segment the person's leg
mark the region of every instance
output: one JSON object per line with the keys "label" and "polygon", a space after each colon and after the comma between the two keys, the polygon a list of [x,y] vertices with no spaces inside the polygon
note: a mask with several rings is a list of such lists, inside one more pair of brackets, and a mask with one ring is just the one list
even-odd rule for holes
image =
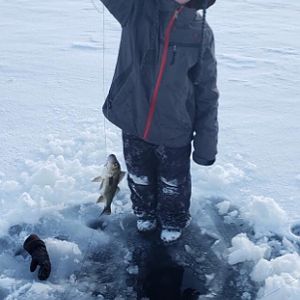
{"label": "person's leg", "polygon": [[122,137],[123,139],[123,148],[125,160],[128,172],[128,183],[131,193],[131,199],[133,207],[133,211],[139,220],[156,220],[156,213],[157,199],[156,195],[157,187],[156,175],[157,163],[157,159],[155,155],[155,146],[149,143],[148,143],[137,137],[123,133]]}
{"label": "person's leg", "polygon": [[190,144],[184,147],[176,148],[163,147],[161,146],[157,148],[156,153],[159,160],[158,183],[158,205],[157,209],[162,228],[169,229],[181,229],[185,227],[190,220],[190,215],[189,210],[190,206],[191,188],[190,161],[191,147]]}

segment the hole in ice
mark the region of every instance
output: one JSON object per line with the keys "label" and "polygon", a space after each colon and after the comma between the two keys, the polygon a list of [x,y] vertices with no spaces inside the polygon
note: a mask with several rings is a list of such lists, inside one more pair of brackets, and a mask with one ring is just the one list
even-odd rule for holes
{"label": "hole in ice", "polygon": [[98,229],[103,231],[104,230],[105,230],[108,225],[108,224],[107,220],[101,219],[98,218],[98,219],[89,220],[86,224],[86,226],[92,229],[98,230]]}
{"label": "hole in ice", "polygon": [[300,237],[300,223],[296,223],[298,224],[293,224],[291,227],[291,233],[298,237]]}
{"label": "hole in ice", "polygon": [[149,251],[141,251],[140,255],[136,252],[133,256],[139,267],[138,280],[141,284],[142,296],[152,300],[189,300],[198,299],[199,296],[207,294],[207,289],[205,285],[205,279],[200,277],[193,269],[188,266],[183,265],[174,260],[167,247],[160,243],[151,243]]}
{"label": "hole in ice", "polygon": [[174,264],[171,264],[155,268],[149,270],[149,272],[144,282],[144,290],[146,295],[149,299],[164,300],[178,300],[182,299],[189,300],[197,299],[202,294],[206,294],[206,290],[205,287],[199,287],[199,278],[194,275],[192,271],[187,268]]}

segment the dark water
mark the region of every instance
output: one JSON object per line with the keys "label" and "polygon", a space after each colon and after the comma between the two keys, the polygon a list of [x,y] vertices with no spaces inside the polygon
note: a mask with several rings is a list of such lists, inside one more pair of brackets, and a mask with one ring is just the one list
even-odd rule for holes
{"label": "dark water", "polygon": [[[128,215],[117,218],[113,216],[105,220],[99,220],[90,226],[114,236],[115,248],[124,248],[132,254],[130,265],[138,268],[138,272],[131,274],[126,272],[119,276],[119,281],[125,281],[125,286],[132,289],[131,293],[127,294],[124,299],[177,300],[211,299],[220,300],[254,299],[258,289],[251,281],[248,275],[250,267],[242,264],[234,266],[227,265],[226,254],[227,248],[231,246],[231,238],[240,232],[250,232],[252,228],[248,228],[241,224],[226,224],[220,216],[207,206],[204,214],[200,216],[203,222],[203,226],[192,222],[190,226],[185,230],[181,239],[174,244],[166,245],[160,241],[159,231],[149,234],[138,233],[136,229],[136,220],[134,216]],[[114,293],[112,288],[111,293],[105,294],[105,299],[114,299],[114,297],[123,293]],[[117,287],[117,280],[115,276],[113,286]],[[117,258],[109,258],[113,261]],[[124,255],[114,253],[114,255]]]}
{"label": "dark water", "polygon": [[[205,259],[205,253],[210,252],[210,248],[215,241],[212,237],[202,235],[203,241],[196,238],[199,234],[199,229],[192,225],[180,241],[170,245],[166,245],[159,240],[159,231],[151,234],[141,234],[136,232],[131,234],[127,237],[128,246],[131,250],[133,254],[132,262],[138,266],[139,271],[138,275],[134,276],[133,285],[137,295],[137,299],[148,298],[151,300],[190,300],[198,299],[200,295],[205,295],[209,292],[206,274],[217,273],[220,266],[219,261],[215,255]],[[132,219],[128,218],[125,222],[130,229],[134,225]],[[193,237],[194,231],[197,230],[197,235]],[[197,246],[194,242],[198,240]],[[189,247],[192,245],[193,249]]]}
{"label": "dark water", "polygon": [[[200,295],[205,295],[209,292],[207,281],[206,274],[218,273],[222,269],[219,260],[211,250],[210,247],[215,243],[216,239],[207,235],[199,235],[199,228],[192,224],[189,229],[185,232],[181,240],[171,245],[167,245],[162,242],[159,237],[159,231],[153,233],[143,234],[137,232],[135,217],[129,215],[122,219],[122,227],[126,229],[121,231],[119,222],[114,221],[112,218],[89,222],[89,226],[95,229],[114,234],[116,242],[122,244],[133,255],[129,264],[138,268],[137,274],[125,274],[126,284],[134,290],[135,299],[147,298],[151,300],[189,300],[198,299]],[[102,260],[106,256],[103,251],[98,257]],[[106,295],[107,297],[113,299],[113,296]],[[92,260],[97,260],[95,255]],[[218,281],[218,275],[214,278]],[[115,244],[115,248],[119,247]]]}
{"label": "dark water", "polygon": [[200,278],[187,266],[183,266],[172,260],[165,247],[162,246],[152,249],[152,254],[145,263],[143,273],[139,275],[140,288],[138,298],[142,296],[148,297],[149,299],[166,300],[179,300],[183,299],[188,300],[198,299],[199,296],[207,293],[208,291],[205,285],[205,280]]}
{"label": "dark water", "polygon": [[[132,300],[148,299],[153,300],[189,300],[204,299],[225,300],[254,299],[259,287],[254,286],[249,277],[249,270],[247,265],[240,264],[232,267],[227,264],[225,252],[231,243],[231,238],[241,231],[250,233],[251,229],[239,224],[228,224],[211,209],[207,207],[199,217],[203,224],[193,223],[185,230],[181,239],[174,244],[166,245],[159,239],[159,231],[149,234],[141,234],[136,231],[136,218],[132,215],[114,215],[104,218],[99,218],[98,213],[93,206],[86,206],[86,210],[79,206],[65,212],[66,216],[65,222],[69,222],[68,215],[76,215],[80,211],[82,219],[86,216],[85,223],[89,227],[103,232],[110,237],[109,242],[100,244],[87,249],[81,269],[75,273],[76,282],[67,287],[67,292],[57,295],[57,299],[68,299],[77,300],[76,295],[85,295],[85,299],[99,299],[114,300],[117,296],[121,299]],[[0,253],[14,247],[10,242],[25,228],[28,233],[35,232],[44,236],[47,233],[58,239],[73,241],[72,233],[66,234],[60,221],[42,220],[33,227],[25,224],[15,226],[10,229],[10,237],[6,239],[0,239]],[[132,272],[128,271],[129,267],[136,271]],[[246,292],[249,298],[243,298]],[[92,242],[85,238],[86,243]]]}

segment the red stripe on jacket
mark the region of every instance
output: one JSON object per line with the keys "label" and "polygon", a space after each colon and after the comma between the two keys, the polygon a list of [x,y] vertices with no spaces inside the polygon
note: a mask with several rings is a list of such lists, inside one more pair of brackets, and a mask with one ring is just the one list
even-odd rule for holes
{"label": "red stripe on jacket", "polygon": [[165,38],[162,56],[161,62],[160,66],[159,71],[150,103],[150,106],[144,131],[144,135],[143,136],[144,140],[147,140],[149,135],[154,115],[156,105],[158,96],[158,94],[162,79],[165,70],[167,59],[168,49],[169,45],[170,35],[172,28],[178,15],[182,10],[184,8],[182,5],[181,7],[176,9],[170,20],[167,25],[165,32]]}

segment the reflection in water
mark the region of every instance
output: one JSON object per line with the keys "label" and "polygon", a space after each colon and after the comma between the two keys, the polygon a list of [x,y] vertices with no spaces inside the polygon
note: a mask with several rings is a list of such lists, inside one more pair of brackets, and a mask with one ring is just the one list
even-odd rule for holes
{"label": "reflection in water", "polygon": [[193,273],[188,267],[184,267],[175,262],[172,258],[169,252],[171,246],[167,247],[162,244],[153,242],[148,247],[138,248],[135,249],[135,260],[139,266],[138,291],[138,299],[145,297],[149,298],[151,300],[196,300],[200,294],[206,294],[207,290],[205,286],[205,282]]}
{"label": "reflection in water", "polygon": [[144,283],[144,290],[147,297],[154,300],[189,300],[196,300],[200,294],[199,290],[192,288],[185,288],[183,291],[183,279],[185,271],[183,267],[174,265],[175,266],[169,266],[163,267],[156,269],[151,270]]}

